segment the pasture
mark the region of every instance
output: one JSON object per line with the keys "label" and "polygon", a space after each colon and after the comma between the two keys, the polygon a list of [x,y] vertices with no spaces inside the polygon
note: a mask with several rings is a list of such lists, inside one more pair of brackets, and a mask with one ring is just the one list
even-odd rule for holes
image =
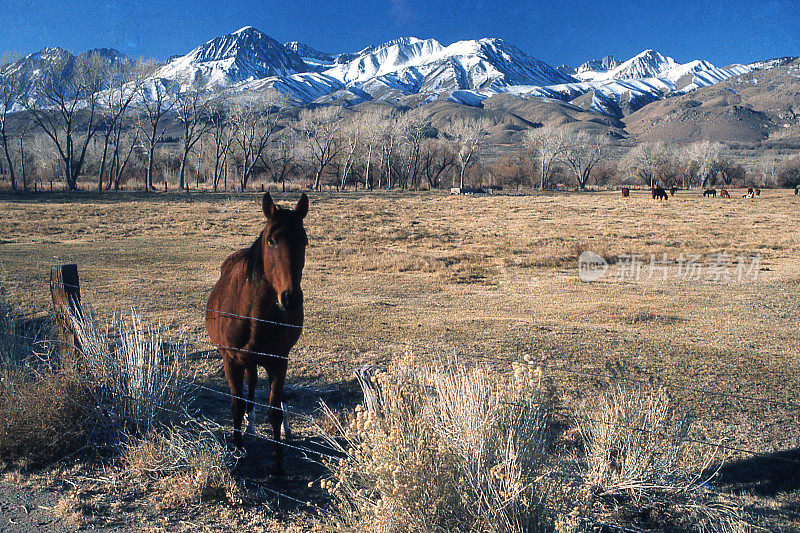
{"label": "pasture", "polygon": [[[668,384],[674,409],[693,415],[692,437],[728,445],[720,454],[741,473],[727,480],[727,489],[749,491],[748,504],[786,525],[798,517],[800,485],[795,475],[774,491],[763,489],[783,470],[797,466],[769,460],[778,453],[800,460],[800,366],[800,198],[785,190],[763,190],[759,199],[743,199],[741,190],[731,190],[732,199],[704,198],[701,190],[679,191],[667,201],[653,201],[649,191],[633,191],[624,199],[619,191],[471,197],[428,193],[313,193],[306,224],[309,240],[303,281],[306,327],[290,357],[287,381],[289,406],[312,415],[318,397],[345,412],[361,399],[351,371],[364,363],[385,364],[409,350],[417,359],[456,354],[461,361],[487,361],[501,374],[526,355],[538,361],[564,404],[576,404],[611,377]],[[51,305],[47,277],[51,264],[78,263],[83,298],[103,317],[135,307],[146,322],[162,321],[170,335],[185,337],[194,349],[191,363],[197,380],[211,389],[226,391],[220,358],[208,350],[202,310],[223,260],[233,251],[251,244],[263,227],[259,193],[214,194],[193,193],[48,194],[0,198],[0,259],[9,285],[31,312],[43,312]],[[319,475],[318,467],[306,466],[289,473],[280,490],[302,501],[322,502],[322,496],[306,486]],[[199,389],[196,408],[230,429],[228,399]],[[578,277],[578,256],[592,250],[610,262],[606,276],[587,284]],[[272,502],[281,520],[302,525],[302,506],[284,502],[289,512]],[[309,423],[290,417],[298,442],[311,444]],[[215,511],[221,520],[251,523],[235,510]],[[296,203],[299,193],[275,193],[275,201],[287,207]],[[243,467],[252,478],[260,476],[255,459]],[[728,254],[724,270],[712,265],[721,253]],[[153,526],[178,524],[168,514]],[[268,432],[267,416],[260,416],[259,432]],[[700,267],[686,270],[691,256]],[[767,454],[755,456],[733,448]]]}

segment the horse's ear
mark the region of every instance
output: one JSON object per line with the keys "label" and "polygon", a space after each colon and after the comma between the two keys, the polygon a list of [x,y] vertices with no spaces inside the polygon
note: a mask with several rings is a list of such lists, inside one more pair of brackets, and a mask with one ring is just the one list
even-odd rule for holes
{"label": "horse's ear", "polygon": [[268,191],[264,196],[262,205],[264,213],[267,219],[274,219],[277,213],[278,209],[274,203]]}
{"label": "horse's ear", "polygon": [[301,219],[307,215],[309,207],[309,201],[308,197],[306,193],[302,193],[301,197],[299,200],[295,209],[296,213],[300,216]]}

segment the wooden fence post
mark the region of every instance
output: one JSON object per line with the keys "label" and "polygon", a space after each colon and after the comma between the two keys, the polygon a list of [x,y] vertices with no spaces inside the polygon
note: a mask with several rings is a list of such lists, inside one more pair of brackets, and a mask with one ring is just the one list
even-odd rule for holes
{"label": "wooden fence post", "polygon": [[380,394],[380,386],[375,382],[374,377],[377,372],[382,369],[371,365],[363,365],[355,370],[354,373],[361,388],[364,396],[364,406],[368,412],[371,412],[380,416],[381,415]]}
{"label": "wooden fence post", "polygon": [[81,316],[79,280],[77,267],[76,263],[51,267],[50,287],[58,329],[59,343],[59,352],[62,361],[76,361],[79,349],[78,342],[72,327],[70,316]]}

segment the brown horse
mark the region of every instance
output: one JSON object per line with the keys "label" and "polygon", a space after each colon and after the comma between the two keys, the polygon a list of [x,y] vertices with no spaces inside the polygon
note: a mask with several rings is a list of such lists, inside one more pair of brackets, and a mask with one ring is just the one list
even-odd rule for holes
{"label": "brown horse", "polygon": [[679,189],[675,186],[671,186],[669,190],[670,194],[670,196],[674,196],[676,192]]}
{"label": "brown horse", "polygon": [[656,186],[656,187],[652,189],[652,198],[655,199],[664,200],[668,200],[668,196],[665,190],[660,186]]}
{"label": "brown horse", "polygon": [[712,188],[708,188],[703,194],[703,196],[706,197],[710,196],[712,197],[716,197],[717,193],[716,189]]}
{"label": "brown horse", "polygon": [[[233,440],[237,447],[242,448],[242,424],[245,412],[249,415],[246,434],[255,434],[253,412],[253,403],[259,365],[266,369],[270,381],[269,418],[273,429],[275,470],[281,474],[283,454],[280,443],[280,428],[284,415],[282,406],[284,385],[289,352],[299,338],[303,322],[303,295],[301,281],[307,243],[307,238],[303,223],[309,207],[308,198],[304,192],[294,210],[278,208],[272,201],[270,194],[266,193],[263,198],[263,211],[267,219],[264,229],[252,245],[229,256],[222,264],[220,278],[211,291],[206,310],[206,325],[209,336],[222,355],[226,375],[232,396]],[[248,387],[247,401],[243,399],[243,383],[246,377]]]}
{"label": "brown horse", "polygon": [[626,187],[621,188],[622,196],[626,198],[630,196],[630,189]]}
{"label": "brown horse", "polygon": [[730,198],[730,194],[729,193],[726,189],[722,189],[720,192],[720,197],[723,198]]}

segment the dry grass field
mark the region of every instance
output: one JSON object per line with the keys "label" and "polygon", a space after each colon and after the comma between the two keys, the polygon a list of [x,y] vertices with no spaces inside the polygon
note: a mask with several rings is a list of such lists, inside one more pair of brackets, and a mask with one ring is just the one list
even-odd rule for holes
{"label": "dry grass field", "polygon": [[[727,445],[718,454],[725,460],[718,483],[726,490],[744,491],[749,510],[788,530],[800,517],[800,401],[796,400],[800,385],[800,199],[786,190],[765,190],[759,199],[742,199],[742,191],[731,191],[732,199],[706,198],[696,191],[680,191],[666,202],[653,201],[647,191],[635,191],[625,200],[616,192],[465,197],[433,193],[313,194],[306,224],[310,241],[304,276],[306,328],[291,356],[289,406],[312,414],[317,398],[346,411],[361,400],[351,370],[365,363],[385,363],[410,350],[418,359],[457,354],[458,359],[489,361],[500,374],[528,354],[540,363],[563,404],[576,404],[611,378],[666,383],[675,409],[692,415],[691,437]],[[208,350],[201,310],[226,256],[253,241],[263,226],[259,194],[94,194],[0,197],[0,259],[10,288],[30,312],[43,312],[51,305],[47,279],[51,264],[78,263],[83,300],[106,318],[134,307],[148,321],[164,322],[170,334],[188,339],[194,348],[192,363],[198,380],[214,390],[225,391],[220,363]],[[158,514],[142,495],[130,496],[126,507],[103,503],[98,481],[89,490],[97,502],[84,505],[84,520],[125,530],[124,516],[152,516],[154,527],[191,527],[210,523],[253,527],[255,523],[308,525],[303,505],[274,499],[269,484],[255,485],[268,507]],[[320,475],[318,466],[301,466],[282,481],[280,492],[321,503],[324,497],[305,486]],[[611,262],[606,276],[588,284],[579,279],[577,258],[584,251],[594,251]],[[196,394],[203,415],[229,426],[227,399],[203,389]],[[264,479],[256,453],[241,474],[248,480]],[[684,259],[699,255],[699,279],[687,279]],[[312,444],[309,428],[297,419],[298,442]],[[56,483],[51,474],[28,474],[44,487]],[[283,205],[296,202],[296,192],[274,196]],[[719,253],[729,254],[730,263],[714,270]],[[739,255],[749,269],[758,256],[754,271],[736,271]],[[663,262],[651,272],[651,254]],[[626,274],[641,260],[639,276]],[[731,448],[754,450],[765,455],[755,456]],[[3,483],[22,473],[7,471]]]}

